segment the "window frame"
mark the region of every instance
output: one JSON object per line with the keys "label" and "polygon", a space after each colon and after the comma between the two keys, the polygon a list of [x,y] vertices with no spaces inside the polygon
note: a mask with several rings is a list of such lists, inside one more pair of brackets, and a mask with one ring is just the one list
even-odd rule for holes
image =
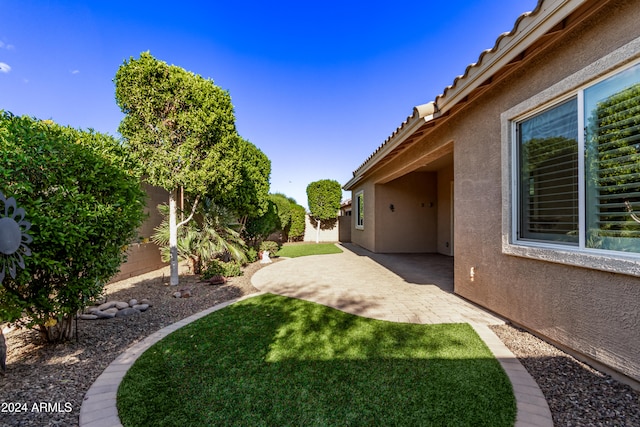
{"label": "window frame", "polygon": [[[609,250],[587,248],[585,244],[586,226],[585,187],[584,102],[584,90],[620,72],[640,64],[640,38],[638,38],[534,96],[509,109],[501,114],[502,162],[503,210],[502,223],[502,250],[504,254],[635,276],[640,277],[640,253],[620,252]],[[578,97],[578,154],[579,242],[577,247],[554,242],[524,240],[518,238],[520,207],[518,136],[516,130],[519,123],[567,101],[573,97]]]}
{"label": "window frame", "polygon": [[361,190],[355,193],[355,228],[359,230],[364,230],[364,190]]}

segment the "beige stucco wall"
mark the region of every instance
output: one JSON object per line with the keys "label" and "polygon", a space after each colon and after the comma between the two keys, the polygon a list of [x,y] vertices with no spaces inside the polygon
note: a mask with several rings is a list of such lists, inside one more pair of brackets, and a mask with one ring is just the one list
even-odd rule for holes
{"label": "beige stucco wall", "polygon": [[[414,172],[385,184],[376,185],[376,251],[385,253],[404,252],[411,253],[436,252],[437,222],[437,197],[436,174],[432,172]],[[394,207],[393,211],[389,208],[392,203]]]}
{"label": "beige stucco wall", "polygon": [[305,220],[305,232],[303,240],[305,242],[315,242],[318,235],[319,242],[339,242],[339,223],[336,216],[336,221],[332,228],[323,229],[321,226],[319,236],[317,233],[317,223],[315,220],[311,219],[309,215],[306,215]]}
{"label": "beige stucco wall", "polygon": [[[371,251],[376,251],[375,242],[376,212],[375,206],[376,204],[375,185],[372,180],[367,180],[355,188],[352,192],[353,207],[352,212],[353,221],[351,223],[351,241],[356,244]],[[362,191],[364,195],[364,225],[362,229],[356,227],[357,218],[356,217],[357,213],[356,208],[356,195]]]}
{"label": "beige stucco wall", "polygon": [[[380,220],[388,201],[395,197],[391,194],[378,194],[372,183],[453,141],[455,278],[455,292],[527,328],[533,332],[585,358],[608,366],[632,379],[640,382],[640,278],[633,276],[504,254],[502,249],[503,201],[501,114],[514,106],[531,98],[640,36],[640,1],[617,1],[603,14],[599,14],[565,35],[506,79],[494,85],[463,109],[453,114],[429,135],[366,178],[358,187],[365,189],[365,230],[352,230],[352,241],[368,249],[380,252],[390,243],[381,244],[371,229],[387,223]],[[449,178],[444,172],[438,177],[437,192],[443,194]],[[441,226],[446,216],[445,205],[439,201],[437,220]],[[437,250],[441,252],[446,241],[438,237]],[[470,277],[471,266],[475,269],[474,281]]]}
{"label": "beige stucco wall", "polygon": [[167,191],[158,187],[153,187],[145,183],[143,188],[147,195],[145,211],[148,217],[138,231],[138,235],[144,239],[143,242],[133,242],[129,246],[127,252],[127,261],[121,266],[120,271],[111,281],[113,282],[149,272],[167,265],[168,264],[162,262],[159,247],[154,243],[148,240],[154,232],[154,230],[162,221],[162,216],[156,207],[160,204],[168,203],[169,195]]}
{"label": "beige stucco wall", "polygon": [[437,236],[437,252],[446,255],[454,255],[454,243],[452,225],[453,220],[452,213],[453,205],[452,194],[454,178],[454,172],[452,165],[437,171],[437,192],[438,196],[437,211],[437,225],[438,229]]}
{"label": "beige stucco wall", "polygon": [[[640,2],[618,2],[622,6],[610,9],[610,13],[598,16],[558,42],[548,51],[507,80],[495,87],[450,123],[456,128],[455,142],[455,242],[455,292],[502,315],[553,341],[609,366],[636,380],[640,379],[640,280],[634,277],[502,254],[501,229],[502,214],[501,151],[500,114],[510,107],[530,98],[616,49],[640,34],[637,18],[640,14]],[[475,267],[475,279],[470,281],[470,267]]]}

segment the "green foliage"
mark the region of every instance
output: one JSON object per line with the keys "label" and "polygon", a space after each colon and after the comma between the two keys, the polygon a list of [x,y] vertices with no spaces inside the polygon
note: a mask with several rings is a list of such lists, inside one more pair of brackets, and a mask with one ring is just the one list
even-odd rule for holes
{"label": "green foliage", "polygon": [[307,193],[309,208],[312,217],[321,221],[328,220],[336,218],[340,207],[342,192],[340,184],[334,180],[325,179],[310,183],[307,187]]}
{"label": "green foliage", "polygon": [[235,166],[236,155],[226,155],[237,147],[234,111],[229,94],[214,84],[214,82],[180,68],[155,59],[150,53],[145,52],[137,59],[131,58],[120,66],[115,76],[116,96],[117,104],[125,115],[118,129],[126,140],[133,153],[143,166],[149,183],[171,191],[181,186],[189,193],[222,195],[234,190],[234,185],[240,180],[234,175],[237,170]]}
{"label": "green foliage", "polygon": [[144,219],[144,194],[140,187],[136,163],[129,158],[119,142],[112,137],[92,131],[81,131],[26,117],[17,117],[7,112],[0,112],[0,190],[8,197],[14,197],[32,225],[29,231],[34,240],[28,245],[33,254],[25,259],[26,268],[20,271],[15,279],[7,276],[0,287],[0,321],[16,322],[22,313],[27,316],[22,323],[40,330],[44,337],[52,341],[67,339],[72,335],[71,320],[77,313],[101,295],[105,283],[115,274],[126,257],[124,247],[136,238],[136,230]]}
{"label": "green foliage", "polygon": [[[194,274],[200,274],[202,266],[208,264],[216,258],[226,257],[241,262],[246,262],[246,247],[237,229],[239,225],[233,215],[225,208],[214,204],[211,199],[205,199],[199,205],[197,212],[192,221],[179,229],[178,240],[178,258],[189,261]],[[159,210],[166,217],[151,238],[161,247],[161,254],[165,261],[169,259],[170,255],[168,244],[169,238],[169,224],[167,217],[169,209],[168,205],[160,205]]]}
{"label": "green foliage", "polygon": [[248,263],[252,263],[258,260],[258,253],[256,249],[252,247],[248,247],[246,255],[247,255],[247,261]]}
{"label": "green foliage", "polygon": [[282,230],[286,235],[290,227],[291,217],[291,204],[288,198],[284,194],[278,193],[268,195],[270,199],[276,206],[276,210],[278,218],[278,223],[277,228]]}
{"label": "green foliage", "polygon": [[275,255],[278,250],[279,250],[280,246],[277,242],[273,241],[262,241],[260,245],[260,251],[264,252],[265,251],[269,251],[270,255]]}
{"label": "green foliage", "polygon": [[[174,332],[147,350],[127,372],[117,392],[118,412],[124,426],[173,424],[178,425],[308,426],[514,426],[517,409],[511,384],[501,365],[469,324],[444,324],[430,325],[388,322],[356,316],[318,304],[297,299],[267,294],[244,300],[208,315]],[[188,390],[188,398],[176,399],[176,390]]]}
{"label": "green foliage", "polygon": [[215,276],[234,277],[243,275],[242,264],[236,261],[225,262],[217,260],[213,260],[208,263],[206,270],[202,273],[201,277],[203,280],[207,280]]}
{"label": "green foliage", "polygon": [[260,241],[267,238],[272,233],[278,229],[279,218],[277,211],[277,205],[272,200],[268,199],[267,202],[267,208],[261,215],[248,218],[243,231],[243,237],[253,246],[258,245]]}
{"label": "green foliage", "polygon": [[234,157],[233,166],[236,170],[233,175],[236,179],[233,192],[228,192],[218,197],[219,204],[223,205],[234,212],[241,218],[261,215],[268,209],[269,180],[271,169],[271,163],[265,154],[254,145],[236,135],[233,148],[227,151],[226,155]]}
{"label": "green foliage", "polygon": [[640,252],[640,225],[631,214],[640,204],[640,155],[638,151],[640,136],[640,84],[636,84],[617,92],[597,103],[591,114],[587,134],[586,158],[585,167],[587,174],[587,218],[589,225],[587,232],[587,246],[621,251]]}
{"label": "green foliage", "polygon": [[306,220],[305,222],[306,215],[306,211],[304,207],[295,203],[291,205],[291,223],[288,236],[290,241],[294,241],[302,239],[304,237]]}
{"label": "green foliage", "polygon": [[304,256],[317,255],[341,253],[343,251],[339,247],[332,243],[325,243],[313,244],[301,243],[299,244],[286,244],[275,254],[278,256],[291,258]]}

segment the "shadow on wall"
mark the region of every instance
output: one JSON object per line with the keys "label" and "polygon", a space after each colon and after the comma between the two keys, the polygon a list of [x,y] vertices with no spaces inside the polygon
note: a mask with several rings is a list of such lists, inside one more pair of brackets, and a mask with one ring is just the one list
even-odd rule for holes
{"label": "shadow on wall", "polygon": [[[335,242],[339,241],[339,226],[338,217],[330,220],[321,221],[320,226],[319,241],[324,242]],[[316,238],[318,225],[316,220],[307,215],[305,219],[306,221],[304,239],[305,242],[315,242]]]}

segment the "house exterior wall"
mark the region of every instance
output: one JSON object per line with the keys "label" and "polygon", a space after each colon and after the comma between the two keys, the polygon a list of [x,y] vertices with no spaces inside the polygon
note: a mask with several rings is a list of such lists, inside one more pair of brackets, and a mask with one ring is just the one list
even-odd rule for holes
{"label": "house exterior wall", "polygon": [[[454,181],[453,220],[453,242],[449,242],[452,248],[455,243],[455,292],[587,360],[609,367],[635,381],[640,381],[640,277],[590,268],[512,255],[504,251],[503,227],[509,213],[503,209],[510,199],[510,182],[503,182],[503,168],[511,160],[503,158],[503,131],[501,115],[513,107],[530,99],[640,37],[640,27],[637,18],[640,14],[640,1],[612,1],[605,11],[586,20],[534,55],[507,77],[491,86],[481,95],[443,120],[425,138],[371,172],[352,191],[365,190],[365,226],[363,230],[352,229],[352,242],[376,252],[392,249],[402,252],[402,239],[393,239],[383,230],[391,224],[388,204],[396,199],[394,192],[402,189],[387,177],[395,179],[407,171],[407,165],[417,165],[420,159],[428,159],[432,153],[445,152],[448,145],[453,147],[453,168],[438,171],[437,186],[438,202],[436,220],[438,230],[433,249],[446,254],[446,217],[451,213],[443,197],[451,192],[446,187]],[[411,178],[407,176],[396,181],[412,184]],[[407,221],[416,219],[418,214],[414,213]],[[472,279],[470,272],[472,266],[476,272]]]}
{"label": "house exterior wall", "polygon": [[[413,253],[436,252],[437,240],[437,197],[436,172],[414,172],[385,184],[375,185],[376,201],[375,205],[376,213],[376,248],[377,252],[392,253],[398,252]],[[393,205],[394,211],[389,207]]]}
{"label": "house exterior wall", "polygon": [[[635,380],[640,380],[640,279],[628,275],[605,272],[503,254],[501,233],[503,214],[502,188],[511,188],[501,180],[501,134],[500,115],[510,107],[531,98],[570,75],[579,71],[640,35],[637,19],[640,14],[640,2],[617,2],[618,6],[609,9],[609,13],[595,17],[568,34],[522,69],[492,89],[450,123],[456,129],[455,136],[455,292],[521,325],[546,338],[597,362],[607,365]],[[476,270],[474,279],[469,278],[471,266]]]}
{"label": "house exterior wall", "polygon": [[[355,187],[352,193],[353,207],[352,214],[353,220],[351,223],[351,241],[360,246],[371,251],[376,252],[375,239],[376,217],[376,211],[375,207],[376,203],[375,185],[372,180],[368,180]],[[364,195],[364,225],[361,229],[356,226],[357,220],[357,211],[355,207],[356,199],[356,195],[362,191]]]}
{"label": "house exterior wall", "polygon": [[438,197],[437,206],[437,247],[436,251],[441,254],[453,256],[454,254],[453,223],[453,205],[452,194],[454,178],[454,174],[453,165],[437,171],[437,193]]}

